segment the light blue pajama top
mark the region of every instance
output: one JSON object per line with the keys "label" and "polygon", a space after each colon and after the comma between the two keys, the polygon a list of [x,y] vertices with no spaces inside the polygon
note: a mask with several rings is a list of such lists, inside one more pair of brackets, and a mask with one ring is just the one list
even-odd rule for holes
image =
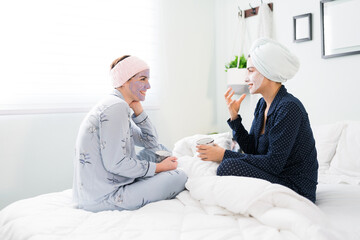
{"label": "light blue pajama top", "polygon": [[159,145],[157,141],[157,135],[156,131],[145,112],[136,117],[130,113],[130,108],[119,91],[115,89],[112,93],[101,101],[87,114],[80,127],[76,144],[76,148],[74,166],[73,197],[79,208],[84,208],[84,206],[93,206],[105,201],[113,202],[111,199],[118,189],[123,186],[134,182],[135,178],[150,176],[155,175],[156,163],[140,159],[136,156],[135,145],[140,146],[155,152]]}

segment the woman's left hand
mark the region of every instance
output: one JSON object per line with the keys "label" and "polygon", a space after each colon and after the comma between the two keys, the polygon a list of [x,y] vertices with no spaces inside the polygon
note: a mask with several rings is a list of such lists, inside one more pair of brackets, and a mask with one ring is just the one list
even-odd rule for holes
{"label": "woman's left hand", "polygon": [[134,112],[135,116],[136,116],[140,115],[143,111],[143,109],[142,104],[138,101],[134,101],[130,103],[129,106]]}
{"label": "woman's left hand", "polygon": [[197,150],[197,151],[199,154],[199,158],[204,161],[208,161],[221,162],[224,156],[225,150],[225,149],[221,147],[216,144],[212,145],[200,145],[196,146]]}

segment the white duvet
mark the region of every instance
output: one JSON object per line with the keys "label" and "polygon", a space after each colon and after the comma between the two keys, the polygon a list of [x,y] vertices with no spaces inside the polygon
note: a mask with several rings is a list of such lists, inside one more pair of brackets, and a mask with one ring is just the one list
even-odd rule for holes
{"label": "white duvet", "polygon": [[[237,239],[241,240],[284,239],[304,239],[308,240],[337,239],[346,239],[341,233],[334,230],[317,206],[310,201],[285,187],[254,178],[238,177],[220,177],[215,175],[217,164],[212,162],[204,162],[195,156],[195,141],[203,135],[197,135],[180,140],[175,146],[174,153],[179,159],[179,167],[185,170],[189,177],[185,190],[172,200],[167,200],[149,204],[137,211],[108,211],[97,213],[93,213],[73,208],[71,201],[71,190],[43,195],[34,198],[22,200],[11,204],[0,212],[0,240],[10,239],[19,240],[28,239],[32,240],[71,239],[179,239],[187,240],[196,239]],[[213,135],[215,142],[226,148],[231,148],[231,138],[229,133]]]}

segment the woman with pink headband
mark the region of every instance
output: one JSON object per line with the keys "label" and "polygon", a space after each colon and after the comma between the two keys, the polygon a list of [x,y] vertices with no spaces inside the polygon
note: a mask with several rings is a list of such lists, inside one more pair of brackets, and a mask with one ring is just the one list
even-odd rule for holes
{"label": "woman with pink headband", "polygon": [[[76,144],[76,150],[73,189],[73,198],[79,208],[95,212],[107,210],[133,210],[141,207],[148,203],[166,199],[171,199],[184,189],[187,176],[183,171],[177,169],[177,157],[169,157],[156,164],[155,152],[159,150],[167,150],[164,146],[158,143],[157,133],[148,116],[144,111],[141,102],[145,100],[146,92],[150,89],[149,78],[149,66],[142,60],[134,56],[125,55],[112,63],[110,73],[114,89],[111,95],[107,96],[90,111],[81,124]],[[135,151],[135,145],[145,148],[137,155]]]}

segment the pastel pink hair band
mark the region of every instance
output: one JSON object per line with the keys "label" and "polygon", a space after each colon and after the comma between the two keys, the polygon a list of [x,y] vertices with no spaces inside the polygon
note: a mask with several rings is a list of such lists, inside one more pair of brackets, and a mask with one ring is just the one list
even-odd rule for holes
{"label": "pastel pink hair band", "polygon": [[112,87],[116,88],[121,86],[135,75],[141,71],[149,69],[149,66],[142,60],[134,56],[131,56],[124,59],[119,62],[110,70],[110,74],[112,82]]}

